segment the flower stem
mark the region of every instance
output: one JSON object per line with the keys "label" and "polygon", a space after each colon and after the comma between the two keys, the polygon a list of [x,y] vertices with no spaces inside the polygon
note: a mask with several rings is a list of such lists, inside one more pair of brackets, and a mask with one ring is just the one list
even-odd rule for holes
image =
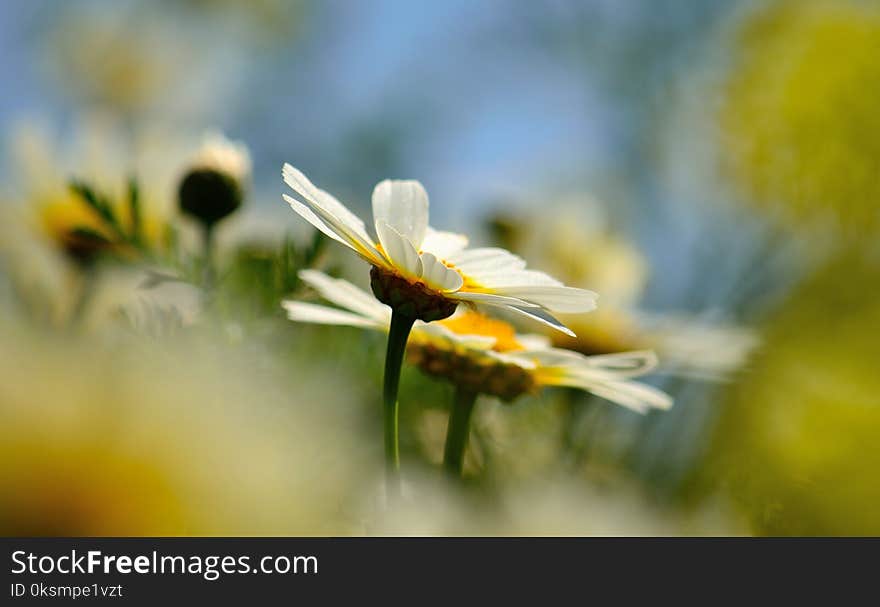
{"label": "flower stem", "polygon": [[205,223],[203,226],[203,264],[204,262],[203,273],[204,289],[209,292],[214,288],[216,276],[214,265],[214,223]]}
{"label": "flower stem", "polygon": [[397,399],[400,376],[404,352],[410,331],[414,323],[414,319],[400,314],[396,311],[392,313],[385,364],[383,401],[384,405],[384,441],[386,464],[386,483],[388,495],[399,495],[400,491],[399,469],[400,465],[398,431],[398,404]]}
{"label": "flower stem", "polygon": [[470,423],[476,400],[478,394],[461,386],[456,386],[453,403],[448,425],[444,456],[444,466],[451,475],[459,478],[462,474],[464,458],[469,436]]}

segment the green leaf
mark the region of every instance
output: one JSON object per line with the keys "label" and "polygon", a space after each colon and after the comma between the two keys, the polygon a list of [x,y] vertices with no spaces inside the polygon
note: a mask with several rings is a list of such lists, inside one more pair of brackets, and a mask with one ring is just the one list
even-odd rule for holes
{"label": "green leaf", "polygon": [[139,186],[136,178],[132,176],[128,182],[128,199],[131,227],[131,235],[132,241],[138,245],[143,243],[142,221]]}
{"label": "green leaf", "polygon": [[78,227],[71,230],[70,234],[75,237],[80,239],[89,241],[99,245],[106,245],[112,242],[104,235],[90,228],[82,227]]}
{"label": "green leaf", "polygon": [[83,181],[72,179],[69,184],[71,191],[75,194],[88,206],[97,214],[98,218],[102,220],[115,234],[124,240],[128,240],[128,238],[118,221],[109,200]]}

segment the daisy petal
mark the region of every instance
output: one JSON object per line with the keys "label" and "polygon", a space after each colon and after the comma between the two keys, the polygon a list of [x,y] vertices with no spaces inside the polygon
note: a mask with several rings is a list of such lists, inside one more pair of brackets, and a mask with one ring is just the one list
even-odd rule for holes
{"label": "daisy petal", "polygon": [[422,278],[428,286],[440,291],[447,292],[454,292],[459,290],[463,285],[463,279],[459,273],[447,267],[433,254],[425,251],[421,256],[422,270]]}
{"label": "daisy petal", "polygon": [[[382,265],[382,258],[366,231],[364,223],[353,213],[331,195],[315,186],[299,171],[285,162],[283,169],[283,175],[285,183],[301,196],[306,206],[329,228],[342,238],[363,257],[370,263]],[[302,215],[301,211],[290,203],[289,197],[284,198],[296,211]]]}
{"label": "daisy petal", "polygon": [[646,350],[642,351],[634,351],[584,357],[592,368],[599,368],[615,374],[621,377],[633,377],[645,374],[655,369],[658,364],[658,357],[653,351]]}
{"label": "daisy petal", "polygon": [[517,256],[501,248],[478,248],[476,249],[466,249],[449,257],[448,261],[453,264],[468,276],[472,275],[479,280],[479,276],[485,274],[492,274],[502,272],[518,272],[525,268],[526,262]]}
{"label": "daisy petal", "polygon": [[550,310],[563,313],[587,312],[596,309],[597,294],[587,290],[561,286],[534,286],[512,287],[496,287],[491,290],[497,294],[516,298],[535,303]]}
{"label": "daisy petal", "polygon": [[589,382],[578,386],[586,389],[598,396],[643,414],[652,408],[664,410],[671,408],[673,401],[671,397],[657,388],[637,382],[627,381],[607,381],[594,383]]}
{"label": "daisy petal", "polygon": [[463,235],[451,232],[439,231],[428,226],[425,237],[421,245],[421,250],[432,253],[440,259],[446,259],[450,256],[460,251],[466,247],[468,243],[468,238]]}
{"label": "daisy petal", "polygon": [[384,325],[371,318],[366,318],[359,315],[320,305],[287,300],[281,303],[287,313],[290,320],[310,323],[340,325],[378,329],[383,329]]}
{"label": "daisy petal", "polygon": [[507,306],[514,306],[538,309],[538,305],[510,297],[487,293],[461,291],[454,293],[454,299],[466,302],[504,307]]}
{"label": "daisy petal", "polygon": [[571,337],[577,337],[572,331],[557,319],[547,312],[539,307],[524,307],[521,305],[508,305],[502,307],[527,317],[559,331]]}
{"label": "daisy petal", "polygon": [[282,197],[291,207],[294,211],[316,228],[327,236],[345,245],[353,250],[358,251],[347,238],[345,238],[332,229],[305,205],[287,194],[283,194]]}
{"label": "daisy petal", "polygon": [[506,271],[489,273],[485,272],[481,273],[481,284],[488,287],[509,287],[514,286],[518,287],[531,286],[563,286],[563,283],[545,273],[539,271],[522,269],[518,271]]}
{"label": "daisy petal", "polygon": [[480,350],[490,350],[496,344],[496,339],[490,336],[470,335],[457,334],[438,323],[427,323],[418,325],[413,330],[413,334],[416,340],[422,335],[429,335],[435,338],[441,338],[446,340],[453,344],[468,348]]}
{"label": "daisy petal", "polygon": [[350,230],[368,241],[370,236],[366,233],[365,223],[343,204],[330,194],[314,185],[303,173],[288,163],[284,163],[282,172],[285,183],[309,203],[319,206],[333,215]]}
{"label": "daisy petal", "polygon": [[376,220],[376,227],[380,242],[388,259],[399,272],[407,278],[418,279],[422,274],[422,264],[418,252],[409,240],[400,234],[392,227],[382,220]]}
{"label": "daisy petal", "polygon": [[393,228],[402,236],[410,241],[414,248],[419,249],[425,237],[428,221],[428,211],[429,203],[427,193],[420,182],[413,180],[384,180],[375,187],[372,197],[373,213],[378,228],[378,222],[384,222]]}
{"label": "daisy petal", "polygon": [[302,270],[297,274],[304,282],[313,288],[325,299],[335,304],[374,320],[383,324],[390,323],[390,309],[371,295],[345,280],[333,278],[321,272],[314,270]]}
{"label": "daisy petal", "polygon": [[596,378],[598,374],[607,379],[611,380],[624,379],[643,375],[653,370],[657,364],[657,356],[651,351],[634,351],[602,355],[586,356],[574,351],[550,347],[545,349],[538,349],[526,353],[546,367],[554,367],[563,371],[566,376],[575,376],[591,379]]}

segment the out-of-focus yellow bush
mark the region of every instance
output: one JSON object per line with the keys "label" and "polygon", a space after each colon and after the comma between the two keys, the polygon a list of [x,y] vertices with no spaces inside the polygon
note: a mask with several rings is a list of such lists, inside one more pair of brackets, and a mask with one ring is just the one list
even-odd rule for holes
{"label": "out-of-focus yellow bush", "polygon": [[835,221],[852,234],[870,232],[880,226],[880,114],[875,101],[880,93],[880,4],[853,0],[787,0],[762,7],[744,22],[737,38],[731,74],[725,86],[720,115],[724,167],[747,199],[762,207],[783,209],[783,215],[796,222]]}
{"label": "out-of-focus yellow bush", "polygon": [[880,484],[877,471],[880,467],[880,379],[878,372],[878,328],[880,324],[880,257],[853,250],[835,259],[798,289],[766,325],[766,345],[753,363],[751,373],[739,384],[722,418],[710,463],[704,472],[711,485],[723,484],[748,515],[756,532],[770,534],[880,534]]}

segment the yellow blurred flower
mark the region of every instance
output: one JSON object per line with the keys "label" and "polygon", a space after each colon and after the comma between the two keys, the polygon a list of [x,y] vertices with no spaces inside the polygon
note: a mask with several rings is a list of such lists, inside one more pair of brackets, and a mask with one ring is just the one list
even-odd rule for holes
{"label": "yellow blurred flower", "polygon": [[[33,217],[32,226],[58,250],[77,260],[102,252],[109,252],[124,257],[138,257],[138,250],[114,231],[110,223],[84,201],[82,196],[71,188],[72,179],[80,181],[105,198],[123,230],[132,231],[136,221],[144,250],[161,251],[168,242],[168,223],[171,207],[164,195],[168,176],[152,169],[156,164],[143,159],[144,151],[129,149],[117,124],[95,114],[84,119],[73,136],[64,138],[64,145],[56,141],[62,139],[60,134],[54,137],[31,123],[23,123],[11,143],[11,151],[16,163],[15,172],[19,180],[14,196],[18,199],[19,205]],[[130,204],[130,176],[137,178],[138,213],[136,219]],[[136,163],[149,168],[137,176],[131,166]],[[121,157],[129,157],[129,165]]]}
{"label": "yellow blurred flower", "polygon": [[778,209],[789,219],[800,223],[833,219],[851,233],[875,233],[880,221],[880,164],[880,119],[875,102],[880,88],[880,8],[876,3],[853,0],[785,0],[761,7],[745,21],[737,36],[732,68],[724,87],[719,117],[724,167],[748,199],[762,207]]}

